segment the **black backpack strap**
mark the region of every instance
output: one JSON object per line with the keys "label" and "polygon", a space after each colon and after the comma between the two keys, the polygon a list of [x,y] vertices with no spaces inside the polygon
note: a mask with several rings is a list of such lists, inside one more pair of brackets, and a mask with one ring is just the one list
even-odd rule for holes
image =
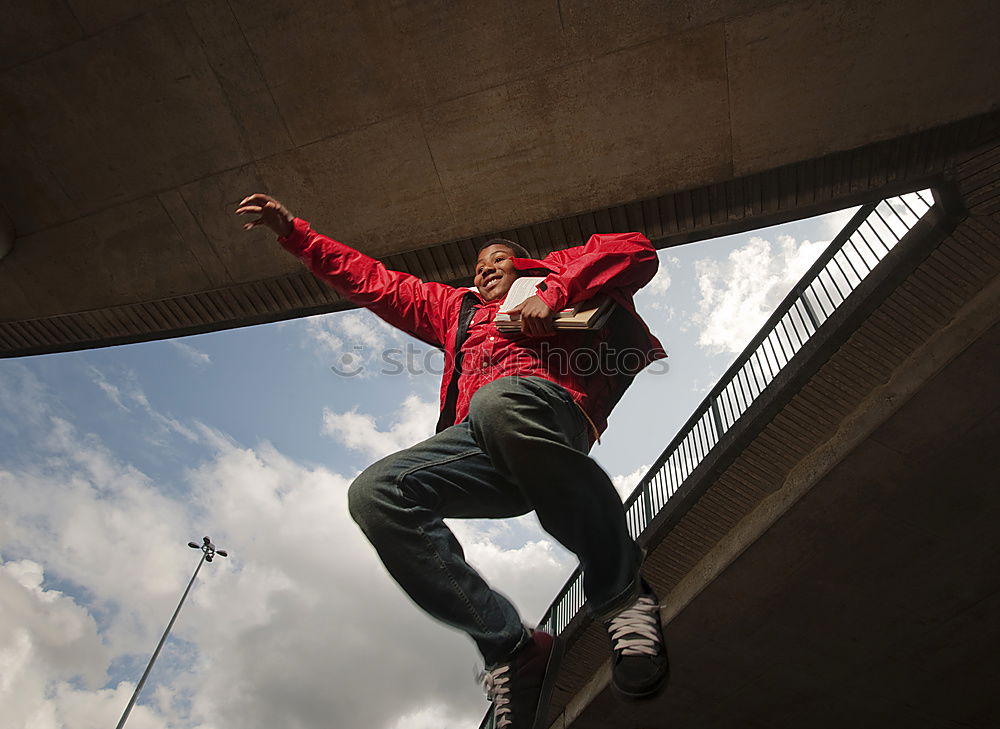
{"label": "black backpack strap", "polygon": [[462,363],[463,357],[462,346],[469,335],[469,326],[475,312],[478,308],[478,298],[470,291],[463,296],[459,313],[454,350],[454,362],[444,401],[435,432],[440,432],[454,423],[457,402],[459,381],[462,370]]}

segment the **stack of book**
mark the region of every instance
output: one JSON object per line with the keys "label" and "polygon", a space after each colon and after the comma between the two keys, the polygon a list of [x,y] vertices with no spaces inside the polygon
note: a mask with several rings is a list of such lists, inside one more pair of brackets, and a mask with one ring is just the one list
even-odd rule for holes
{"label": "stack of book", "polygon": [[[614,307],[614,301],[606,295],[601,294],[591,299],[559,311],[552,323],[557,330],[590,330],[599,329],[604,326]],[[537,286],[544,277],[519,277],[514,281],[494,321],[498,329],[503,332],[511,332],[520,331],[520,317],[518,313],[510,314],[510,310],[515,308],[536,293]]]}

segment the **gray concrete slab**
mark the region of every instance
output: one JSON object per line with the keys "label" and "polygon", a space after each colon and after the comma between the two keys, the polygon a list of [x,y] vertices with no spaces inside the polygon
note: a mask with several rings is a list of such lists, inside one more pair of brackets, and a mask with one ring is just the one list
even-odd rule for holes
{"label": "gray concrete slab", "polygon": [[[452,237],[458,226],[444,194],[418,118],[408,115],[367,126],[347,134],[328,138],[284,155],[261,160],[257,165],[266,190],[286,201],[294,213],[310,221],[315,229],[350,243],[368,254],[377,256],[423,246],[440,237]],[[231,225],[227,220],[218,220],[220,230]]]}
{"label": "gray concrete slab", "polygon": [[239,139],[252,159],[260,159],[295,147],[290,131],[265,80],[259,61],[247,43],[243,30],[228,0],[191,0],[183,5],[200,40],[209,66],[216,77],[239,129]]}
{"label": "gray concrete slab", "polygon": [[17,269],[10,265],[0,267],[0,288],[4,293],[5,307],[14,312],[22,312],[29,315],[34,310],[24,290],[20,273]]}
{"label": "gray concrete slab", "polygon": [[4,21],[0,26],[0,70],[20,64],[75,42],[83,36],[84,31],[68,6],[63,0],[39,0],[28,3],[17,0],[4,0],[0,5]]}
{"label": "gray concrete slab", "polygon": [[[156,196],[166,213],[182,244],[210,281],[213,288],[220,288],[234,282],[225,258],[220,256],[180,191],[172,190]],[[172,245],[175,239],[165,237],[166,231],[156,231],[155,235],[144,241],[146,245]]]}
{"label": "gray concrete slab", "polygon": [[[789,217],[801,206],[826,206],[908,176],[941,169],[949,148],[962,146],[944,135],[893,150],[892,165],[860,156],[838,160],[848,169],[825,169],[816,157],[916,132],[994,109],[1000,5],[982,0],[946,7],[924,0],[827,2],[818,0],[639,0],[627,2],[460,2],[401,0],[385,3],[249,0],[238,5],[222,0],[45,0],[5,5],[0,61],[0,197],[25,246],[59,238],[49,231],[159,194],[181,233],[170,237],[145,228],[146,243],[159,251],[176,250],[178,266],[145,294],[147,301],[161,300],[177,291],[199,297],[198,282],[274,278],[289,268],[266,247],[248,248],[221,201],[236,201],[249,192],[239,171],[256,162],[256,181],[327,231],[380,256],[550,223],[561,237],[583,227],[630,226],[633,216],[608,212],[627,205],[650,214],[650,232],[690,236],[727,224],[752,228],[754,215]],[[31,316],[94,310],[106,292],[84,295],[60,292]],[[18,288],[32,301],[73,275],[29,266]],[[24,297],[0,301],[0,324],[23,312]],[[185,278],[192,257],[205,275]],[[80,309],[57,309],[55,299],[76,302]],[[177,199],[180,195],[198,226],[192,227]],[[96,267],[103,263],[76,257],[77,265]],[[782,178],[781,164],[800,166]],[[868,166],[885,170],[868,179]],[[595,216],[577,225],[575,215]]]}
{"label": "gray concrete slab", "polygon": [[[449,200],[467,235],[484,222],[492,230],[516,227],[519,219],[547,219],[585,211],[593,198],[622,201],[647,197],[666,186],[689,187],[730,173],[722,26],[710,26],[564,67],[435,106],[424,113],[428,141]],[[578,187],[562,186],[559,180],[578,179]],[[662,131],[649,135],[651,127]]]}
{"label": "gray concrete slab", "polygon": [[[499,86],[545,74],[564,65],[594,55],[594,49],[575,43],[566,33],[561,14],[562,4],[549,2],[477,3],[427,2],[417,0],[394,3],[386,19],[387,23],[397,29],[408,59],[412,62],[425,108]],[[614,44],[627,44],[631,39],[614,37]]]}
{"label": "gray concrete slab", "polygon": [[65,0],[65,4],[70,8],[87,35],[94,35],[114,26],[140,16],[159,7],[175,4],[169,0]]}
{"label": "gray concrete slab", "polygon": [[568,37],[571,44],[585,49],[588,55],[595,56],[623,48],[643,44],[656,39],[674,35],[722,20],[751,14],[770,6],[781,4],[784,0],[636,0],[596,3],[586,0],[562,0],[559,5],[564,35]]}
{"label": "gray concrete slab", "polygon": [[[73,280],[79,273],[74,273],[59,256],[59,248],[63,249],[79,264],[81,258],[90,259],[90,253],[94,250],[96,237],[88,220],[78,219],[33,235],[18,239],[14,249],[3,261],[3,275],[14,283],[13,295],[8,296],[8,288],[4,290],[3,303],[11,318],[32,318],[63,310],[80,302],[73,300],[73,291],[81,292],[90,289]],[[59,269],[58,275],[52,272],[53,267]]]}
{"label": "gray concrete slab", "polygon": [[204,243],[194,238],[189,243],[192,250],[207,244],[207,249],[202,249],[203,254],[217,259],[212,276],[224,275],[230,282],[242,282],[299,271],[301,265],[274,242],[274,236],[268,231],[243,232],[241,224],[246,221],[236,218],[234,211],[246,194],[269,188],[256,165],[248,165],[201,179],[181,187],[179,193],[197,225],[197,231],[204,235]]}
{"label": "gray concrete slab", "polygon": [[813,2],[787,3],[731,19],[726,26],[734,173],[739,175],[897,135],[905,129],[914,130],[996,108],[999,99],[993,81],[976,70],[1000,67],[1000,43],[981,41],[986,26],[995,38],[1000,29],[997,5],[990,0],[977,0],[944,6],[932,0],[888,2],[817,0]]}
{"label": "gray concrete slab", "polygon": [[239,4],[236,12],[249,46],[297,145],[307,144],[410,112],[421,106],[419,74],[408,56],[408,49],[397,29],[385,20],[382,3],[317,3],[307,0],[278,4],[261,0]]}
{"label": "gray concrete slab", "polygon": [[[98,306],[111,306],[118,302],[145,300],[150,290],[159,289],[176,292],[177,271],[183,271],[183,280],[197,281],[199,286],[211,287],[212,280],[196,257],[186,248],[180,235],[160,201],[153,195],[21,239],[4,263],[19,282],[25,299],[19,303],[28,307],[21,315],[37,312],[49,315],[94,303]],[[5,298],[5,306],[12,308],[18,304]]]}
{"label": "gray concrete slab", "polygon": [[[17,100],[5,94],[0,98],[12,100],[0,116],[0,151],[0,195],[4,209],[15,224],[18,237],[28,236],[32,232],[64,223],[79,218],[82,213],[78,205],[69,196],[32,142],[21,120]],[[0,74],[0,89],[4,88],[3,74]]]}
{"label": "gray concrete slab", "polygon": [[[239,165],[247,159],[238,128],[187,15],[167,6],[119,25],[101,34],[0,74],[0,95],[19,101],[13,109],[18,146],[28,145],[82,215]],[[28,220],[17,207],[9,211],[20,234],[28,234],[57,222],[45,219]]]}

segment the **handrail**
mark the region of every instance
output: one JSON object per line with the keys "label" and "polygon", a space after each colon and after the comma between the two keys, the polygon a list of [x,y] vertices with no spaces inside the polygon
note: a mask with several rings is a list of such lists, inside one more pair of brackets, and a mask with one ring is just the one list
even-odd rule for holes
{"label": "handrail", "polygon": [[[919,190],[861,206],[775,310],[772,315],[657,458],[624,503],[629,531],[636,539],[692,473],[791,360],[912,227],[935,204],[929,190]],[[569,577],[538,624],[538,628],[554,634],[562,632],[585,604],[581,572],[578,567]],[[492,712],[488,712],[479,729],[491,729]]]}

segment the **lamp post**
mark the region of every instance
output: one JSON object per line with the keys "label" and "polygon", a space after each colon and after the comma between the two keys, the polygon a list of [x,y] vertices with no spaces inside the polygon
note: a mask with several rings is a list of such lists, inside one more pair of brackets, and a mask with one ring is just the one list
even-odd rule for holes
{"label": "lamp post", "polygon": [[116,728],[122,729],[141,691],[153,665],[174,623],[203,563],[213,561],[215,554],[226,558],[229,554],[224,550],[217,549],[208,536],[204,536],[202,545],[195,542],[189,542],[188,546],[194,549],[201,549],[202,555],[194,572],[145,670],[135,689],[131,698]]}

